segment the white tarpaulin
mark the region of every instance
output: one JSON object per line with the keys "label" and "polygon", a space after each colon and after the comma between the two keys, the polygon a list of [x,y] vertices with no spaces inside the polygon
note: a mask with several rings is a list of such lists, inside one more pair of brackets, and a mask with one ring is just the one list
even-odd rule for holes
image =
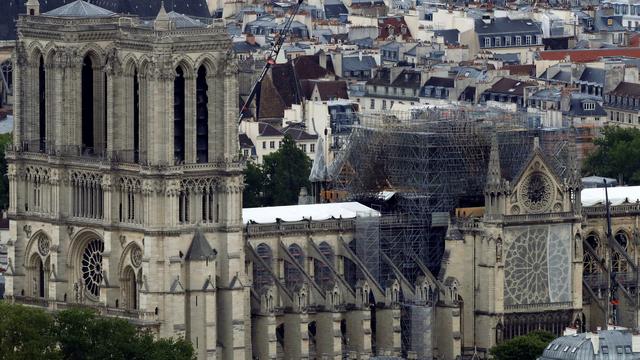
{"label": "white tarpaulin", "polygon": [[277,218],[283,221],[300,221],[305,219],[320,220],[325,220],[333,218],[337,218],[376,217],[380,216],[379,212],[357,202],[344,202],[340,203],[331,203],[303,205],[281,206],[254,208],[244,208],[242,214],[244,223],[252,222],[265,224],[268,223],[275,223]]}
{"label": "white tarpaulin", "polygon": [[[620,186],[618,187],[612,187],[608,188],[608,194],[609,200],[612,205],[618,205],[626,203],[635,203],[640,200],[640,186]],[[605,205],[605,188],[588,188],[581,191],[581,201],[583,206]]]}

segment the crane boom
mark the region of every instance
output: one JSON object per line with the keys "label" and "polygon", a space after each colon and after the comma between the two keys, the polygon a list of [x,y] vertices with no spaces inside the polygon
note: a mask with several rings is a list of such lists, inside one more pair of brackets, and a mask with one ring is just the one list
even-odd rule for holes
{"label": "crane boom", "polygon": [[[250,105],[253,100],[257,95],[261,87],[261,84],[268,71],[275,62],[278,55],[284,43],[287,33],[288,33],[295,16],[298,12],[303,0],[298,0],[293,10],[276,36],[276,38],[268,58],[250,92],[248,97],[239,114],[238,123],[242,122],[243,115]],[[256,117],[258,116],[259,104],[259,99],[256,100]]]}

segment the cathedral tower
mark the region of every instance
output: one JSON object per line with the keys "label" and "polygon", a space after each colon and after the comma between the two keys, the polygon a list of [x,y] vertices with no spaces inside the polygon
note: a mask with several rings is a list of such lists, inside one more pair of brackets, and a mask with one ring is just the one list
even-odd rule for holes
{"label": "cathedral tower", "polygon": [[13,148],[7,153],[10,188],[11,241],[8,248],[11,267],[7,282],[7,296],[11,301],[42,305],[53,310],[75,303],[94,307],[104,314],[125,317],[164,336],[184,335],[193,341],[200,358],[240,359],[250,356],[248,294],[246,277],[241,224],[242,166],[238,159],[236,114],[238,110],[237,67],[231,51],[231,42],[221,24],[209,24],[163,9],[155,22],[118,14],[80,0],[39,15],[38,0],[27,1],[29,15],[21,16],[17,24],[19,32],[15,56],[15,122]]}

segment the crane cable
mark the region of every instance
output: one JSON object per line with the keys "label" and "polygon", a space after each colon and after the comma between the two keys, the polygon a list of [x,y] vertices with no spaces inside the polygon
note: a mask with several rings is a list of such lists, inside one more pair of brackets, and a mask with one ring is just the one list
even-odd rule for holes
{"label": "crane cable", "polygon": [[303,0],[298,0],[293,10],[276,36],[276,38],[270,53],[263,68],[255,82],[250,92],[246,102],[244,103],[239,115],[238,124],[242,121],[243,115],[250,105],[254,98],[256,98],[256,119],[259,115],[259,102],[260,98],[259,93],[261,89],[261,85],[263,80],[271,66],[275,64],[278,55],[285,41],[286,35],[289,31],[293,21],[299,10]]}

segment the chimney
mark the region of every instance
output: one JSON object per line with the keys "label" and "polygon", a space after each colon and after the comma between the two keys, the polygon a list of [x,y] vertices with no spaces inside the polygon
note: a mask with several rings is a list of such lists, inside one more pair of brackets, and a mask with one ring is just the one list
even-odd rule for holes
{"label": "chimney", "polygon": [[486,24],[490,24],[493,22],[494,18],[494,16],[493,11],[489,10],[482,15],[482,21]]}
{"label": "chimney", "polygon": [[246,34],[246,42],[251,45],[255,45],[256,44],[256,40],[255,35],[251,34],[253,33],[250,33]]}

